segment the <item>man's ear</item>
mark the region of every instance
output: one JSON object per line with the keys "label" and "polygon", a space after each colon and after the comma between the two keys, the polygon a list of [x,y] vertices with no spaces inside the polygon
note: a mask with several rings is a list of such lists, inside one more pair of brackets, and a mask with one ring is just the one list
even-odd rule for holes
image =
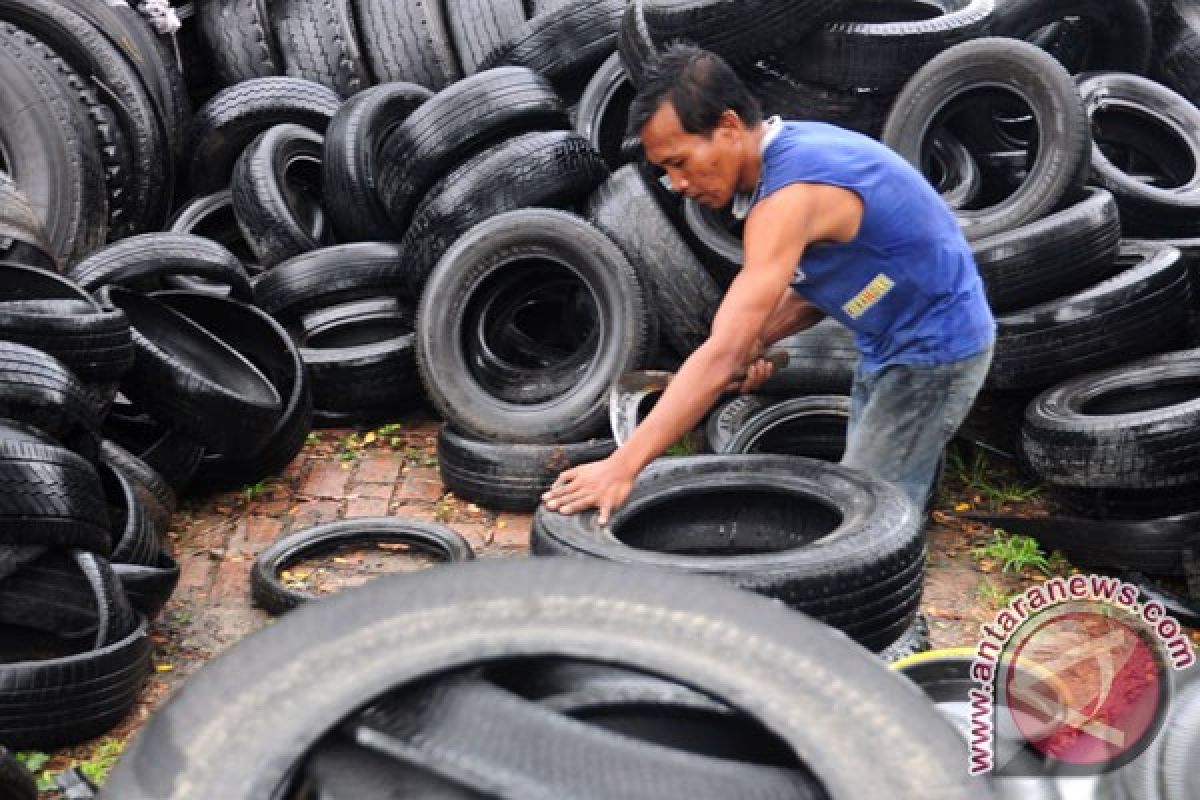
{"label": "man's ear", "polygon": [[717,120],[717,129],[726,128],[731,130],[740,131],[745,127],[739,114],[734,109],[726,109]]}

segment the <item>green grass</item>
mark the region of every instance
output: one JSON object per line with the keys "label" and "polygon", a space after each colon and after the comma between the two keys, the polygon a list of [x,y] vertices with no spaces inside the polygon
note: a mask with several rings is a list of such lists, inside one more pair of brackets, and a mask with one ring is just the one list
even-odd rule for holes
{"label": "green grass", "polygon": [[1054,566],[1034,538],[1018,535],[1011,535],[1000,529],[994,529],[991,542],[976,548],[971,552],[978,559],[989,558],[1001,563],[1003,572],[1021,573],[1027,568],[1033,567],[1046,574],[1051,574]]}
{"label": "green grass", "polygon": [[987,603],[994,609],[998,609],[1008,604],[1016,593],[1010,593],[992,583],[984,578],[977,588],[976,594],[979,599]]}
{"label": "green grass", "polygon": [[273,480],[268,478],[246,486],[242,491],[247,502],[252,501],[257,498],[272,487]]}
{"label": "green grass", "polygon": [[[109,737],[100,741],[90,757],[81,761],[74,761],[70,766],[78,767],[85,777],[98,787],[105,783],[112,769],[125,747],[125,743],[119,739]],[[35,777],[40,792],[49,792],[57,789],[55,778],[58,772],[44,768],[51,758],[48,754],[36,751],[16,752],[17,759],[26,766]]]}
{"label": "green grass", "polygon": [[686,434],[676,442],[667,448],[664,455],[671,456],[689,456],[697,454],[700,450],[700,445],[698,433],[693,431]]}
{"label": "green grass", "polygon": [[959,448],[953,448],[947,452],[947,469],[950,475],[962,485],[966,491],[987,501],[992,510],[997,510],[1004,504],[1026,502],[1039,496],[1042,491],[1040,487],[1021,484],[1008,478],[988,460],[987,456],[981,451],[975,451],[972,457],[966,459]]}

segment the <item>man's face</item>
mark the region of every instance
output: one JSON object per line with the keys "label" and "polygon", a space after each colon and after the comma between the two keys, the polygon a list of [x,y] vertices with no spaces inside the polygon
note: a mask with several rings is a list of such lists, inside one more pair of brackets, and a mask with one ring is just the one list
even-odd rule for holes
{"label": "man's face", "polygon": [[647,159],[665,170],[671,182],[671,188],[709,207],[718,208],[728,205],[736,192],[741,165],[743,129],[735,115],[729,111],[715,129],[707,135],[686,132],[672,103],[665,100],[643,126],[641,136]]}

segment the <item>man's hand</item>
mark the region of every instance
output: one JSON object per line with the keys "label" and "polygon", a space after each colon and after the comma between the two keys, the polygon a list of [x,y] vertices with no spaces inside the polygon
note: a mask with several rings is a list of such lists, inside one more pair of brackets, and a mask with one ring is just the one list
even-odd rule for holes
{"label": "man's hand", "polygon": [[597,523],[602,526],[607,524],[611,512],[621,505],[631,492],[636,473],[611,456],[603,460],[578,466],[562,472],[542,498],[548,509],[565,514],[572,514],[598,507]]}
{"label": "man's hand", "polygon": [[754,393],[773,375],[774,367],[772,363],[762,358],[758,358],[747,366],[744,378],[739,381],[734,381],[728,386],[728,390],[744,393]]}

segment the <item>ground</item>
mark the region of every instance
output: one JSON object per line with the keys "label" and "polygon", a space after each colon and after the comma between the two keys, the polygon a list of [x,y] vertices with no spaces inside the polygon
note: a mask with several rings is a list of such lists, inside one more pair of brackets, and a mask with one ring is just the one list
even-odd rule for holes
{"label": "ground", "polygon": [[[176,591],[152,629],[154,671],[133,714],[115,730],[97,740],[35,758],[44,779],[67,766],[80,765],[87,773],[102,779],[127,740],[170,693],[200,667],[231,644],[268,623],[269,615],[251,606],[248,572],[257,553],[283,534],[326,521],[363,516],[396,515],[441,522],[459,531],[481,557],[513,557],[527,555],[531,514],[492,512],[446,494],[438,476],[435,445],[438,420],[418,411],[395,423],[368,431],[332,429],[314,431],[301,454],[276,478],[224,494],[184,500],[167,535],[183,572]],[[1073,569],[1064,560],[960,517],[971,509],[1040,512],[1043,500],[1011,467],[967,445],[954,449],[941,493],[928,523],[929,559],[922,604],[935,647],[973,646],[979,630],[1012,595],[1034,581]],[[341,552],[295,566],[283,576],[290,584],[321,592],[361,582],[376,574],[419,567],[397,546]],[[45,800],[61,796],[47,790]]]}

